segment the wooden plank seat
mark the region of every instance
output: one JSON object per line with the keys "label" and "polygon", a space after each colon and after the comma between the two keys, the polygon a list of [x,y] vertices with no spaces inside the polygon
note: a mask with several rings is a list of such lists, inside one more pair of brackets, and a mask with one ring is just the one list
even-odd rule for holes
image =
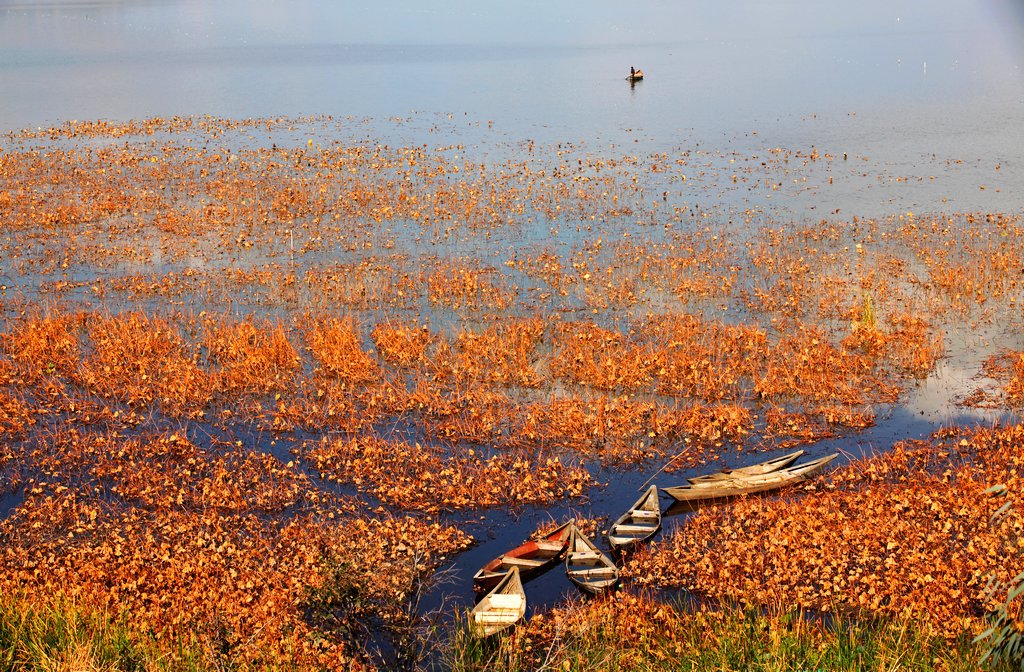
{"label": "wooden plank seat", "polygon": [[649,533],[654,527],[650,525],[634,525],[625,524],[617,526],[614,530],[615,533]]}
{"label": "wooden plank seat", "polygon": [[498,624],[515,623],[520,617],[518,611],[510,610],[502,610],[500,611],[493,611],[477,612],[474,617],[477,622],[483,624]]}
{"label": "wooden plank seat", "polygon": [[518,594],[494,594],[489,597],[491,607],[495,609],[504,609],[517,610],[522,607],[524,601],[522,596]]}
{"label": "wooden plank seat", "polygon": [[511,566],[517,566],[530,568],[537,567],[545,564],[546,560],[533,558],[523,558],[511,556],[502,556],[502,563]]}
{"label": "wooden plank seat", "polygon": [[650,520],[655,521],[659,519],[659,514],[654,512],[643,510],[632,510],[630,513],[630,517],[636,520]]}
{"label": "wooden plank seat", "polygon": [[570,561],[576,563],[581,563],[594,562],[600,560],[601,556],[601,552],[591,551],[585,551],[583,552],[578,552],[571,555]]}
{"label": "wooden plank seat", "polygon": [[565,544],[557,541],[537,540],[536,543],[539,550],[559,552],[565,548]]}
{"label": "wooden plank seat", "polygon": [[598,567],[585,570],[580,570],[575,573],[587,579],[604,578],[609,578],[615,576],[615,569],[608,567]]}
{"label": "wooden plank seat", "polygon": [[504,577],[507,570],[503,569],[499,569],[495,571],[482,571],[482,570],[478,573],[478,577],[481,579],[496,577]]}

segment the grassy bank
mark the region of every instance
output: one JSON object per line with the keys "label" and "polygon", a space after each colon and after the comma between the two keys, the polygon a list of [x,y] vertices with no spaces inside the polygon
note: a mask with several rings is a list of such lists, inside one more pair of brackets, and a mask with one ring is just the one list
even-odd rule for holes
{"label": "grassy bank", "polygon": [[[1010,670],[1007,664],[982,669],[978,662],[981,651],[966,638],[951,640],[936,635],[918,621],[898,619],[810,618],[795,611],[757,612],[734,605],[715,610],[695,609],[623,592],[608,599],[570,603],[536,616],[508,636],[482,640],[471,636],[467,620],[458,623],[439,668],[456,672],[520,672],[542,670],[582,671],[727,670],[778,672],[817,670],[929,670],[952,672],[983,669]],[[231,660],[197,639],[190,645],[157,640],[134,629],[127,620],[86,608],[63,598],[40,604],[16,596],[0,601],[0,669],[15,672],[26,670],[119,670],[174,671],[304,669],[291,661],[256,658],[260,662]]]}
{"label": "grassy bank", "polygon": [[756,612],[736,606],[713,610],[689,610],[634,595],[619,595],[612,599],[570,605],[533,620],[503,640],[474,640],[466,628],[455,636],[448,663],[455,672],[550,670],[578,671],[731,670],[778,672],[817,670],[920,670],[963,671],[980,669],[978,649],[966,638],[950,640],[937,636],[918,621],[898,619],[858,619],[839,617],[825,622],[803,616],[794,611]]}
{"label": "grassy bank", "polygon": [[175,645],[168,650],[167,642],[160,643],[148,636],[135,631],[124,618],[111,619],[106,613],[90,609],[61,598],[46,602],[31,602],[19,596],[5,596],[0,601],[0,669],[13,672],[25,670],[68,670],[81,671],[104,670],[188,671],[214,669],[214,661],[202,647]]}

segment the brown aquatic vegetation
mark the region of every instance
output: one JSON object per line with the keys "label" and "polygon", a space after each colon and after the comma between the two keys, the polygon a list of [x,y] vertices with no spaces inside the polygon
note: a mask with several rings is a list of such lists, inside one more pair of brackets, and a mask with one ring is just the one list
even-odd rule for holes
{"label": "brown aquatic vegetation", "polygon": [[903,615],[892,619],[822,618],[777,604],[761,610],[733,604],[703,605],[666,601],[652,591],[619,590],[595,600],[568,600],[543,613],[537,612],[494,645],[481,651],[461,637],[454,642],[455,669],[510,672],[517,670],[553,670],[599,672],[622,670],[668,670],[903,669],[915,666],[936,670],[974,672],[979,666],[976,650],[968,642],[944,640],[928,626]]}
{"label": "brown aquatic vegetation", "polygon": [[[1023,218],[996,213],[913,215],[779,224],[769,210],[694,206],[694,194],[726,182],[789,197],[829,155],[781,148],[754,157],[691,149],[674,156],[594,156],[591,148],[524,143],[490,162],[465,147],[398,147],[331,140],[333,120],[174,118],[124,122],[84,122],[8,134],[0,160],[0,307],[6,317],[0,360],[0,486],[27,497],[2,527],[0,584],[44,593],[67,585],[104,606],[122,606],[157,633],[199,633],[242,654],[332,667],[359,657],[358,646],[311,631],[295,606],[307,589],[329,588],[323,557],[345,562],[395,619],[417,552],[452,553],[468,540],[454,528],[388,514],[388,509],[433,512],[571,501],[595,485],[583,464],[637,468],[667,460],[666,472],[710,463],[727,452],[811,442],[871,426],[875,405],[897,403],[903,387],[931,373],[949,345],[942,334],[1020,318]],[[818,486],[815,497],[745,502],[696,516],[681,539],[657,547],[635,577],[753,601],[920,613],[952,630],[977,606],[978,573],[994,567],[999,552],[1012,559],[998,570],[1009,576],[1018,550],[997,547],[975,496],[990,480],[1017,483],[1011,434],[964,434],[968,446],[897,446],[891,457],[857,462]],[[985,368],[999,387],[983,403],[1018,406],[1024,396],[1024,359],[1012,350]],[[303,469],[316,469],[356,495],[343,499],[308,480]],[[656,559],[667,552],[686,561],[678,566]],[[948,577],[927,568],[949,563]],[[295,431],[315,437],[298,446]]]}
{"label": "brown aquatic vegetation", "polygon": [[438,264],[437,269],[428,273],[425,279],[428,299],[433,304],[455,310],[505,310],[512,306],[514,301],[511,291],[503,286],[501,275],[496,270],[479,267],[477,263],[454,261],[444,261]]}
{"label": "brown aquatic vegetation", "polygon": [[846,349],[863,353],[875,363],[885,362],[891,364],[898,373],[920,378],[925,376],[934,369],[937,360],[942,356],[944,348],[941,334],[933,334],[928,324],[924,319],[906,314],[897,314],[889,317],[890,327],[889,331],[883,331],[874,325],[856,321],[852,325],[852,332],[841,342]]}
{"label": "brown aquatic vegetation", "polygon": [[1005,389],[1006,397],[1008,404],[1015,407],[1024,405],[1024,353],[1014,353],[1010,355],[1009,376]]}
{"label": "brown aquatic vegetation", "polygon": [[282,398],[274,403],[272,428],[276,431],[291,431],[297,429],[305,429],[309,431],[320,431],[327,429],[353,433],[370,429],[384,418],[386,413],[399,412],[402,404],[407,404],[407,397],[399,389],[384,383],[354,390],[350,384],[336,380],[318,380],[313,384],[304,386],[296,398]]}
{"label": "brown aquatic vegetation", "polygon": [[62,376],[71,379],[76,373],[80,358],[80,332],[85,315],[70,315],[54,311],[49,314],[27,317],[15,323],[4,339],[4,349],[10,356],[20,375],[30,383],[37,383],[45,376]]}
{"label": "brown aquatic vegetation", "polygon": [[661,368],[657,373],[658,390],[665,394],[691,397],[708,401],[726,399],[739,401],[746,399],[753,378],[765,365],[770,350],[766,332],[755,325],[729,325],[713,322],[706,322],[689,315],[665,315],[653,320],[644,334],[660,352]]}
{"label": "brown aquatic vegetation", "polygon": [[485,457],[472,448],[448,457],[439,449],[418,444],[412,445],[375,438],[325,440],[308,454],[326,478],[345,483],[352,483],[394,506],[434,513],[440,510],[547,503],[559,498],[579,495],[592,479],[583,468],[563,463],[559,458],[534,459],[525,454],[499,453]]}
{"label": "brown aquatic vegetation", "polygon": [[586,322],[574,322],[557,325],[553,339],[554,352],[550,366],[552,375],[569,383],[589,386],[600,390],[639,389],[649,386],[660,365],[653,347],[630,343],[623,334]]}
{"label": "brown aquatic vegetation", "polygon": [[0,391],[0,495],[11,493],[15,491],[21,486],[23,474],[14,444],[14,440],[23,438],[36,421],[32,416],[32,408],[23,401],[8,393]]}
{"label": "brown aquatic vegetation", "polygon": [[401,270],[409,263],[406,259],[397,255],[389,257],[372,257],[356,263],[343,263],[311,268],[305,271],[303,279],[310,302],[322,310],[333,310],[340,306],[355,310],[362,310],[386,307],[400,309],[410,307],[425,291],[419,278]]}
{"label": "brown aquatic vegetation", "polygon": [[490,328],[480,333],[462,331],[457,335],[454,345],[456,355],[453,364],[456,376],[461,379],[478,380],[485,383],[507,386],[539,387],[543,379],[536,369],[536,362],[539,358],[538,348],[545,332],[545,323],[538,318],[528,320],[513,320]]}
{"label": "brown aquatic vegetation", "polygon": [[1006,395],[1012,404],[1019,405],[1024,401],[1024,354],[1018,354],[1013,363],[1013,376],[1010,381],[1006,386]]}
{"label": "brown aquatic vegetation", "polygon": [[507,440],[510,445],[526,447],[534,446],[547,450],[566,450],[597,460],[606,465],[623,465],[665,457],[670,452],[674,454],[673,462],[678,468],[708,462],[726,442],[740,443],[752,429],[752,416],[749,410],[741,406],[722,404],[678,407],[605,395],[597,395],[591,398],[568,397],[528,405],[523,409],[519,423],[511,429]]}
{"label": "brown aquatic vegetation", "polygon": [[812,443],[821,439],[832,438],[838,435],[829,425],[819,421],[813,416],[803,413],[790,412],[780,409],[769,409],[765,415],[765,436],[769,439],[781,439],[780,446],[798,445],[802,443]]}
{"label": "brown aquatic vegetation", "polygon": [[964,434],[960,441],[935,439],[931,442],[901,442],[885,454],[853,462],[816,488],[814,496],[741,500],[728,507],[702,511],[677,534],[633,559],[625,571],[638,582],[680,587],[756,604],[785,603],[821,611],[858,609],[894,615],[911,612],[952,637],[978,626],[986,577],[993,572],[1004,578],[1016,574],[1024,565],[1016,540],[1024,529],[1021,517],[1016,514],[997,524],[990,522],[993,507],[983,492],[992,483],[1005,483],[1017,493],[1022,483],[1019,473],[1021,425]]}
{"label": "brown aquatic vegetation", "polygon": [[361,348],[360,335],[354,320],[348,316],[340,319],[331,317],[313,321],[308,330],[309,347],[323,375],[337,379],[349,385],[358,385],[378,380],[379,374],[378,367],[375,359]]}
{"label": "brown aquatic vegetation", "polygon": [[1021,406],[1024,401],[1024,354],[1017,352],[1004,352],[989,357],[982,363],[983,375],[993,381],[989,386],[977,388],[959,403],[965,406],[995,408],[1015,408]]}
{"label": "brown aquatic vegetation", "polygon": [[289,340],[281,324],[264,326],[247,321],[209,321],[206,326],[207,330],[204,344],[209,353],[209,359],[213,367],[213,383],[218,391],[232,396],[239,396],[288,391],[294,383],[300,368],[301,361],[295,348]]}
{"label": "brown aquatic vegetation", "polygon": [[399,367],[408,368],[418,364],[425,364],[427,352],[432,339],[430,331],[425,327],[417,327],[410,325],[384,323],[375,325],[370,335],[376,347],[379,356],[386,362]]}
{"label": "brown aquatic vegetation", "polygon": [[[533,616],[522,633],[515,634],[533,645],[519,648],[529,658],[533,648],[552,647],[553,661],[564,669],[584,669],[593,665],[604,668],[599,661],[573,660],[573,651],[588,651],[598,646],[600,640],[619,642],[614,663],[619,669],[641,669],[653,663],[652,655],[661,658],[660,662],[667,667],[673,665],[673,661],[667,658],[662,646],[652,647],[653,643],[675,642],[673,655],[686,656],[685,643],[689,638],[685,634],[689,628],[697,627],[706,632],[711,631],[710,627],[700,627],[702,621],[713,621],[716,617],[712,613],[703,611],[692,613],[681,611],[653,598],[624,591],[616,591],[604,599],[556,607],[546,614]],[[560,656],[559,648],[562,641],[573,641],[573,649]],[[533,655],[534,663],[542,662],[539,651]]]}
{"label": "brown aquatic vegetation", "polygon": [[200,416],[211,397],[211,381],[209,376],[197,363],[197,357],[191,353],[174,326],[160,319],[137,313],[130,313],[120,316],[96,317],[88,322],[87,329],[92,352],[84,358],[75,377],[87,388],[102,396],[111,396],[131,406],[142,407],[157,401],[168,415]]}
{"label": "brown aquatic vegetation", "polygon": [[653,445],[658,436],[675,435],[675,429],[670,423],[667,427],[655,404],[631,402],[625,399],[601,395],[593,398],[569,397],[531,404],[523,410],[521,422],[511,431],[508,441],[513,445],[536,446],[545,450],[566,450],[601,460],[620,462],[649,458],[660,453]]}
{"label": "brown aquatic vegetation", "polygon": [[810,413],[832,426],[849,429],[863,429],[873,426],[875,422],[874,412],[869,409],[862,409],[837,405],[823,405],[811,409]]}
{"label": "brown aquatic vegetation", "polygon": [[[0,391],[0,439],[22,438],[35,422],[32,416],[32,408],[22,400],[10,394]],[[8,449],[4,453],[5,457],[3,461],[9,460],[13,452]]]}
{"label": "brown aquatic vegetation", "polygon": [[[0,525],[0,583],[5,591],[20,590],[41,595],[63,590],[98,608],[131,614],[133,624],[171,642],[182,637],[208,646],[215,657],[218,647],[231,651],[235,661],[256,660],[268,656],[302,665],[348,665],[363,654],[329,632],[316,633],[300,606],[322,578],[325,556],[347,564],[353,585],[375,604],[375,619],[400,619],[412,576],[426,571],[444,555],[465,547],[470,539],[453,528],[404,518],[366,518],[359,503],[327,495],[291,466],[229,443],[204,449],[177,435],[132,438],[71,432],[43,441],[30,459],[32,472],[24,504]],[[338,615],[342,619],[369,617],[368,613]]]}
{"label": "brown aquatic vegetation", "polygon": [[863,356],[836,348],[820,328],[798,325],[791,334],[783,335],[771,353],[764,371],[757,376],[755,391],[761,398],[792,397],[815,403],[834,402],[847,405],[863,405],[875,402],[893,402],[898,396],[899,388],[881,376]]}
{"label": "brown aquatic vegetation", "polygon": [[466,443],[474,445],[483,445],[507,443],[506,434],[511,431],[511,425],[519,413],[519,409],[509,397],[503,393],[476,386],[450,391],[431,389],[418,389],[412,398],[417,410],[421,412],[424,430],[428,436],[452,443]]}
{"label": "brown aquatic vegetation", "polygon": [[562,296],[568,296],[570,287],[576,282],[576,278],[571,274],[559,256],[551,251],[544,250],[534,254],[521,256],[517,253],[506,265],[513,267],[528,277],[543,281],[555,292]]}

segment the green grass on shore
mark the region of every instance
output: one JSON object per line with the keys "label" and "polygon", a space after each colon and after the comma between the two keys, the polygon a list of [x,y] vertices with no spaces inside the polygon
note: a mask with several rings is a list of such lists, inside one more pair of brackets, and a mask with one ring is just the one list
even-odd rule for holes
{"label": "green grass on shore", "polygon": [[[456,627],[440,669],[462,672],[605,671],[639,672],[669,670],[796,672],[826,671],[901,670],[948,672],[1015,669],[1009,662],[988,669],[979,664],[980,650],[966,637],[951,642],[933,634],[913,620],[863,620],[838,617],[824,623],[793,612],[765,613],[730,606],[715,611],[689,610],[653,601],[635,599],[631,602],[605,601],[573,603],[523,625],[509,635],[482,641],[471,636],[466,618]],[[0,670],[14,672],[41,670],[183,672],[240,669],[228,661],[213,660],[207,647],[163,643],[132,628],[128,619],[92,610],[60,597],[42,604],[16,596],[0,597]],[[289,663],[261,665],[257,669],[291,669]]]}
{"label": "green grass on shore", "polygon": [[766,614],[731,606],[715,612],[689,612],[670,610],[677,623],[666,623],[663,617],[655,628],[637,627],[647,616],[636,610],[623,617],[608,609],[579,606],[558,624],[537,630],[532,624],[503,639],[474,640],[467,626],[454,637],[448,664],[453,672],[600,671],[637,672],[671,670],[687,671],[800,672],[824,671],[905,670],[948,672],[1014,669],[1006,664],[990,668],[979,664],[980,652],[967,636],[953,642],[934,635],[916,621],[832,619],[827,623],[808,619],[795,612]]}
{"label": "green grass on shore", "polygon": [[14,672],[42,670],[93,671],[105,670],[158,672],[163,670],[185,672],[212,669],[204,652],[198,647],[193,648],[177,646],[169,653],[154,640],[133,630],[125,617],[111,618],[105,613],[86,608],[64,598],[55,598],[46,602],[30,601],[18,596],[2,596],[0,600],[0,670]]}

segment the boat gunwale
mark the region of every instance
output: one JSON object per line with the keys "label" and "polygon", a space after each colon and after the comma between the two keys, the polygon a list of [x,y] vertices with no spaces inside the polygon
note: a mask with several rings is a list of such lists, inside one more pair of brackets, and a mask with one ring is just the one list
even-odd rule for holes
{"label": "boat gunwale", "polygon": [[798,459],[806,453],[802,448],[793,452],[758,463],[733,469],[723,469],[719,471],[687,478],[691,484],[730,479],[754,477],[776,472],[789,467]]}

